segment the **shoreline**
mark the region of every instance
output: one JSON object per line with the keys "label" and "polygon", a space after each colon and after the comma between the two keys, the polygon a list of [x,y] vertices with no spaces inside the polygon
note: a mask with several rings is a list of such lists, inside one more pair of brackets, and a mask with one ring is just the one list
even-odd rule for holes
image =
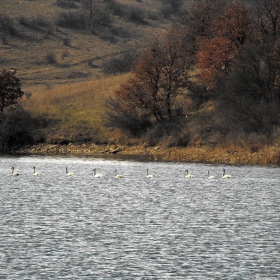
{"label": "shoreline", "polygon": [[229,147],[191,146],[179,148],[180,147],[173,147],[169,148],[158,145],[153,147],[141,146],[109,145],[97,145],[93,143],[73,144],[71,143],[67,145],[55,144],[47,144],[40,144],[22,147],[21,149],[10,151],[14,154],[43,155],[48,156],[52,155],[87,156],[113,158],[139,158],[140,160],[157,161],[188,162],[202,162],[214,164],[254,165],[275,166],[280,166],[280,145],[276,146],[264,146],[256,150],[252,151],[248,148],[231,146]]}

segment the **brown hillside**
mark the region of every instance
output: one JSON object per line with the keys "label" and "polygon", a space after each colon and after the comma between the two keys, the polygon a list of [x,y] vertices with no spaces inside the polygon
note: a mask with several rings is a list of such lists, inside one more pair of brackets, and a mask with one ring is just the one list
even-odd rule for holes
{"label": "brown hillside", "polygon": [[[17,76],[22,80],[23,91],[33,93],[52,88],[59,84],[65,84],[94,79],[97,79],[104,76],[102,69],[102,63],[107,59],[121,52],[126,48],[132,46],[140,46],[151,36],[155,36],[168,28],[170,24],[170,20],[166,20],[160,13],[162,1],[145,0],[139,1],[134,1],[120,0],[114,1],[144,14],[146,24],[130,21],[123,17],[116,15],[110,15],[111,19],[110,25],[94,34],[86,30],[81,30],[58,27],[56,21],[60,13],[77,11],[79,9],[67,9],[59,7],[56,0],[51,0],[47,1],[43,0],[1,0],[1,9],[0,14],[5,15],[12,19],[15,27],[19,34],[18,36],[8,36],[5,43],[0,40],[0,68],[9,69],[13,68],[17,70]],[[30,21],[35,20],[35,25],[38,18],[48,21],[50,25],[46,29],[38,30],[25,26],[19,22],[23,18]]]}

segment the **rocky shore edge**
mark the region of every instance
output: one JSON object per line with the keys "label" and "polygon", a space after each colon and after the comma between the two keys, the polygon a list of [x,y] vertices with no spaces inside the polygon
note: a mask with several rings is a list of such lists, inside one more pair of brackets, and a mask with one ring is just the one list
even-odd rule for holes
{"label": "rocky shore edge", "polygon": [[247,148],[234,147],[234,146],[225,148],[204,146],[199,147],[195,146],[190,146],[181,148],[177,147],[164,147],[159,145],[157,146],[149,147],[144,145],[140,146],[108,145],[99,145],[92,143],[75,144],[71,143],[67,145],[55,144],[46,144],[46,143],[23,147],[12,152],[18,154],[43,155],[58,155],[81,156],[104,157],[117,158],[119,159],[131,157],[138,158],[141,160],[157,161],[192,162],[198,162],[228,164],[241,164],[264,165],[280,165],[280,144],[276,146],[265,146],[254,150]]}

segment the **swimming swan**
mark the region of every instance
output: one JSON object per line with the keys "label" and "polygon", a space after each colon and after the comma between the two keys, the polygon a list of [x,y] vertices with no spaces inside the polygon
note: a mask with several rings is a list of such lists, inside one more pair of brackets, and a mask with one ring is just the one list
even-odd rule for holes
{"label": "swimming swan", "polygon": [[33,168],[34,170],[33,174],[34,176],[38,176],[41,175],[40,172],[36,171],[38,172],[35,171],[36,169],[35,165]]}
{"label": "swimming swan", "polygon": [[73,176],[75,174],[72,172],[68,172],[68,168],[66,166],[66,175],[69,176]]}
{"label": "swimming swan", "polygon": [[19,173],[18,172],[14,172],[14,167],[10,168],[12,169],[12,174],[10,175],[15,176],[19,176]]}
{"label": "swimming swan", "polygon": [[213,175],[210,176],[210,173],[208,169],[208,179],[215,179],[217,177]]}
{"label": "swimming swan", "polygon": [[222,169],[223,174],[222,172],[222,178],[232,178],[232,175],[226,174],[225,173],[225,169]]}
{"label": "swimming swan", "polygon": [[115,170],[114,173],[114,177],[117,178],[123,178],[123,175],[119,174],[117,174],[117,170]]}
{"label": "swimming swan", "polygon": [[153,175],[151,173],[150,175],[148,169],[147,168],[147,173],[146,178],[153,178]]}
{"label": "swimming swan", "polygon": [[100,178],[105,176],[102,174],[96,174],[96,168],[92,170],[93,172],[93,176],[96,178]]}
{"label": "swimming swan", "polygon": [[186,178],[192,178],[194,176],[192,174],[188,174],[188,170],[185,170],[186,174]]}

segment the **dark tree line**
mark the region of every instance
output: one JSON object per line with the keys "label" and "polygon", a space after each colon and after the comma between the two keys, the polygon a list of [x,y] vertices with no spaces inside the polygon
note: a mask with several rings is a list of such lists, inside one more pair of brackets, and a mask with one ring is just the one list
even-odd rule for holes
{"label": "dark tree line", "polygon": [[35,117],[31,114],[23,109],[19,104],[18,101],[23,97],[24,93],[21,88],[21,84],[20,80],[16,76],[15,71],[9,71],[3,70],[0,74],[0,150],[2,151],[14,149],[18,148],[23,145],[30,144],[34,143],[34,137],[33,133],[36,128],[46,125],[46,121],[39,117]]}

